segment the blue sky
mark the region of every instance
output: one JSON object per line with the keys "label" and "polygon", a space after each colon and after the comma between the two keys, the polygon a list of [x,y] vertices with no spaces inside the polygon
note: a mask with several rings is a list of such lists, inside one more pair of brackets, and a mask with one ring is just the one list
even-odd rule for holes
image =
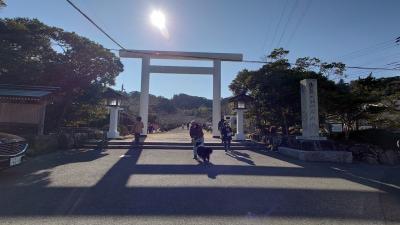
{"label": "blue sky", "polygon": [[[312,56],[328,62],[340,59],[349,66],[383,66],[394,61],[400,61],[400,46],[388,41],[400,36],[400,1],[396,0],[203,0],[165,0],[161,1],[147,0],[72,0],[77,5],[125,47],[129,49],[242,53],[247,60],[259,60],[274,47],[281,47],[290,50],[289,58],[293,63],[297,57]],[[8,6],[0,11],[0,17],[22,17],[37,18],[47,24],[75,32],[99,43],[108,48],[119,48],[103,35],[64,0],[7,0]],[[212,97],[212,76],[152,74],[150,80],[150,93],[172,98],[173,94],[183,93],[210,98]],[[123,84],[127,91],[140,90],[140,60],[132,59],[121,59],[126,70],[118,76],[116,89]],[[222,62],[222,97],[231,96],[228,86],[239,70],[260,68],[261,64]],[[149,16],[153,9],[161,9],[166,15],[170,39],[165,38],[150,23]],[[192,61],[188,62],[153,61],[153,64],[206,66],[212,63]],[[371,71],[350,69],[346,72],[349,80],[366,75]],[[400,73],[391,71],[375,71],[376,76],[394,76]],[[366,48],[382,42],[386,43],[367,49]],[[347,54],[360,49],[366,50],[351,54]]]}

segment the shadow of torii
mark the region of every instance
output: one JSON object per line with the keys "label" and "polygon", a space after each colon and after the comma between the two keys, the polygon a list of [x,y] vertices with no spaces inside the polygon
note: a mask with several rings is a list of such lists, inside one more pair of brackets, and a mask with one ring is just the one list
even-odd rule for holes
{"label": "shadow of torii", "polygon": [[[123,157],[92,187],[46,187],[41,184],[26,186],[0,187],[0,216],[43,216],[66,215],[125,215],[204,216],[242,216],[251,213],[258,216],[281,217],[295,218],[299,217],[374,220],[381,220],[385,217],[389,221],[400,222],[400,191],[395,184],[386,184],[370,177],[364,177],[331,169],[328,165],[327,169],[316,169],[318,164],[309,164],[289,159],[283,158],[272,153],[258,152],[260,154],[296,163],[302,167],[241,166],[233,165],[142,165],[137,163],[143,150],[139,148],[134,148],[127,151]],[[256,188],[243,186],[239,187],[161,187],[157,186],[141,187],[127,187],[128,180],[133,174],[176,175],[205,174],[214,178],[220,175],[284,176],[297,177],[342,178],[378,189],[380,193],[368,191],[346,190],[303,189],[286,187],[277,188],[263,187]],[[362,211],[352,210],[352,206],[359,207],[358,203],[362,203]],[[384,207],[389,212],[381,212],[382,200],[386,201]],[[380,199],[381,201],[365,203],[368,199]]]}

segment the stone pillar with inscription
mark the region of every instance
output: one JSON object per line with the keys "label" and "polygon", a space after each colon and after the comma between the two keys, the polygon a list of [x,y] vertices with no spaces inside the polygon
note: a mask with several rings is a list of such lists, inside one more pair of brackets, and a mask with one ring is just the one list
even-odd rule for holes
{"label": "stone pillar with inscription", "polygon": [[302,127],[302,136],[297,137],[297,139],[314,140],[326,140],[326,137],[319,137],[319,123],[318,104],[317,79],[305,79],[300,81],[301,95],[301,105]]}

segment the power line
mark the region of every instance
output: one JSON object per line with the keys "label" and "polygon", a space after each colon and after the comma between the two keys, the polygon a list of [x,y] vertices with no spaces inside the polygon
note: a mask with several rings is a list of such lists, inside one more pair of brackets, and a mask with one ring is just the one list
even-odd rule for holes
{"label": "power line", "polygon": [[[266,49],[265,50],[266,46],[268,37],[271,29],[272,29],[272,24],[273,26],[272,20],[268,20],[268,25],[265,32],[264,37],[263,43],[262,46],[262,54],[265,54],[265,52],[264,52]],[[267,14],[269,15],[268,12]]]}
{"label": "power line", "polygon": [[356,50],[341,56],[336,58],[336,60],[341,60],[345,58],[351,57],[351,59],[357,58],[358,57],[367,55],[373,53],[372,51],[385,49],[394,45],[394,43],[395,39],[391,39],[386,41],[374,44],[370,46],[360,49]]}
{"label": "power line", "polygon": [[[346,68],[354,69],[373,70],[383,70],[396,71],[400,71],[400,69],[395,69],[380,67],[372,67],[352,66],[346,66]],[[241,61],[231,60],[225,60],[223,61],[242,63],[247,63],[266,64],[271,64],[274,62],[270,62],[261,60],[247,60],[245,59]],[[217,58],[198,56],[193,56],[190,58],[197,59],[217,60],[219,59]],[[153,53],[148,53],[140,52],[140,54],[142,54],[152,56],[155,54]],[[134,50],[132,50],[122,49],[129,52],[137,52]],[[107,50],[114,51],[119,51],[119,49],[109,49]],[[163,54],[163,56],[175,56],[173,55]],[[289,63],[287,64],[293,65],[296,63]]]}
{"label": "power line", "polygon": [[400,71],[400,69],[387,68],[383,67],[370,67],[354,66],[346,66],[346,68],[355,69],[371,70],[381,70],[396,71]]}
{"label": "power line", "polygon": [[[371,55],[373,56],[378,54],[379,57],[379,54],[377,53],[386,52],[386,50],[393,49],[391,48],[395,47],[395,45],[389,44],[390,45],[383,46],[380,48],[375,49],[369,52],[364,52],[366,53],[356,55],[353,57],[347,59],[346,61],[351,61],[357,58],[361,58],[365,57],[369,55]],[[371,61],[370,59],[369,61]]]}
{"label": "power line", "polygon": [[[366,62],[359,66],[364,66],[372,64],[376,64],[380,65],[382,61],[386,61],[388,59],[393,59],[400,55],[400,53],[396,52],[398,53],[383,56],[378,58],[373,58],[373,59]],[[387,67],[387,64],[383,65]]]}
{"label": "power line", "polygon": [[288,18],[284,26],[283,31],[284,32],[282,32],[277,45],[279,47],[284,36],[286,32],[287,28],[287,27],[289,24],[293,16],[295,9],[296,11],[296,6],[298,5],[298,1],[300,0],[296,0],[294,4],[291,9],[290,14],[289,12]]}
{"label": "power line", "polygon": [[[74,4],[69,0],[65,0],[81,14],[99,30],[105,35],[113,42],[122,49],[127,51],[131,51],[125,48],[113,38],[98,25],[88,16]],[[396,71],[400,71],[400,68],[371,67],[353,66],[346,66],[346,68],[352,69],[373,70],[383,70]],[[271,62],[255,60],[243,60],[240,62],[247,63],[252,63],[271,64]],[[285,5],[281,14],[281,16],[277,25],[275,31],[277,31],[282,20],[282,19],[287,7],[288,0],[286,0]],[[379,43],[373,46],[372,47],[375,47],[386,43],[389,42],[395,41],[396,44],[400,42],[400,37],[395,38],[397,39],[392,39],[392,40]],[[215,60],[214,58],[208,57],[194,57],[192,58],[204,59]],[[348,54],[346,55],[352,54],[356,52],[362,51],[366,49],[370,49],[371,47],[369,47],[364,49],[358,50]],[[115,51],[119,51],[119,49],[109,49],[107,50]],[[297,0],[292,10],[292,15],[294,9],[297,4]],[[272,43],[274,42],[276,34],[276,32],[275,33]],[[288,20],[289,22],[290,20],[290,16]],[[147,54],[151,55],[153,54],[149,53]],[[288,63],[292,65],[294,63]],[[239,62],[237,61],[232,61],[235,62]],[[147,53],[143,53],[141,54],[145,54]],[[231,60],[227,60],[225,61],[229,61]]]}
{"label": "power line", "polygon": [[[396,71],[400,71],[400,69],[387,68],[383,67],[370,67],[354,66],[346,66],[346,68],[353,69],[371,70],[383,70]],[[240,62],[251,63],[256,63],[271,64],[271,62],[262,61],[252,60],[244,60]],[[295,63],[290,63],[288,64],[292,65]]]}
{"label": "power line", "polygon": [[98,25],[89,17],[81,10],[74,4],[69,0],[66,0],[67,2],[81,14],[90,22],[99,30],[105,35],[120,48],[125,50],[125,48],[113,38]]}
{"label": "power line", "polygon": [[313,1],[314,0],[309,0],[307,3],[305,8],[302,14],[301,15],[299,20],[297,20],[297,22],[293,31],[289,37],[288,41],[288,45],[287,43],[288,47],[289,45],[291,42],[291,41],[295,35],[298,29],[301,25],[301,24],[307,13]]}
{"label": "power line", "polygon": [[400,61],[396,61],[386,64],[387,66],[395,64],[400,63]]}
{"label": "power line", "polygon": [[[285,3],[284,7],[282,11],[278,22],[275,28],[275,31],[273,35],[274,35],[272,40],[269,46],[271,46],[267,49],[269,49],[274,47],[274,43],[276,38],[276,35],[278,31],[280,25],[283,17],[285,13],[286,9],[288,5],[288,0],[286,0]],[[271,49],[272,52],[273,49]]]}

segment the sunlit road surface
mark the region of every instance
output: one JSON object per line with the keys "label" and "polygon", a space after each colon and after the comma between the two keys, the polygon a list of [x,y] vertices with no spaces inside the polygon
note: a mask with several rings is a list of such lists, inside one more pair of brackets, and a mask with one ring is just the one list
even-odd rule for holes
{"label": "sunlit road surface", "polygon": [[202,164],[192,159],[192,152],[188,150],[164,149],[154,150],[134,148],[133,149],[91,150],[71,150],[38,157],[29,160],[22,165],[0,172],[0,224],[177,224],[328,224],[400,224],[400,167],[371,166],[363,164],[352,164],[306,163],[281,156],[272,152],[261,152],[249,150],[238,151],[228,154],[221,150],[214,151],[209,165]]}

